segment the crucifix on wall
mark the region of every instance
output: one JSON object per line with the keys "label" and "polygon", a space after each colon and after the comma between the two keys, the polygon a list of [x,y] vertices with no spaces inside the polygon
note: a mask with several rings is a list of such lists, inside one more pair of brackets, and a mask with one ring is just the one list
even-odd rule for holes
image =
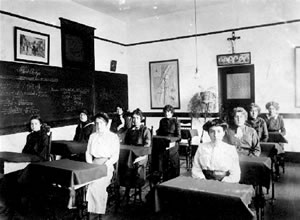
{"label": "crucifix on wall", "polygon": [[229,41],[231,41],[232,53],[233,55],[235,52],[235,47],[234,49],[235,45],[235,41],[241,38],[239,37],[241,36],[235,36],[235,32],[232,32],[232,37],[226,39]]}

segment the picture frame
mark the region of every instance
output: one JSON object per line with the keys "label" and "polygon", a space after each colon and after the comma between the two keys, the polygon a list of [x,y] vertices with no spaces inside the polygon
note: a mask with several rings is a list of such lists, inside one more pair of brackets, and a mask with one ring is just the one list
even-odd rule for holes
{"label": "picture frame", "polygon": [[44,64],[49,64],[49,58],[50,40],[50,36],[47,34],[34,31],[26,29],[19,27],[15,27],[14,30],[14,57],[15,61],[19,61],[35,63]]}
{"label": "picture frame", "polygon": [[171,105],[175,109],[180,109],[180,102],[179,79],[179,64],[178,59],[170,59],[172,60],[154,61],[149,62],[150,85],[150,89],[151,109],[163,109],[165,105]]}
{"label": "picture frame", "polygon": [[220,66],[237,65],[251,64],[251,53],[249,52],[243,52],[243,53],[225,54],[217,55],[217,65]]}
{"label": "picture frame", "polygon": [[300,46],[296,46],[298,47],[295,47],[295,107],[300,108]]}

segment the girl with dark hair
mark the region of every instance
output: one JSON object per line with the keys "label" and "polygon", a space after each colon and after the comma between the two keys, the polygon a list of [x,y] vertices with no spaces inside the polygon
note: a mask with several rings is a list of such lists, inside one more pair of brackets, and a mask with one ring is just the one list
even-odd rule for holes
{"label": "girl with dark hair", "polygon": [[113,115],[111,125],[110,130],[115,133],[118,134],[119,138],[122,143],[126,132],[132,125],[132,120],[130,116],[127,112],[125,108],[121,105],[120,104],[116,106],[116,114]]}
{"label": "girl with dark hair", "polygon": [[[174,108],[170,105],[166,105],[163,110],[165,117],[160,120],[159,127],[156,133],[160,136],[178,137],[180,140],[181,136],[181,130],[179,121],[175,118],[173,116],[174,112]],[[180,161],[178,149],[178,143],[176,143],[175,147],[170,148],[169,153],[170,166],[169,169],[170,173],[168,174],[169,178],[174,178],[180,175]]]}
{"label": "girl with dark hair", "polygon": [[94,122],[96,126],[96,131],[90,136],[87,147],[86,156],[86,162],[96,164],[103,164],[107,166],[107,175],[89,184],[87,192],[86,198],[88,202],[88,211],[90,214],[89,219],[101,219],[101,215],[105,214],[107,199],[108,195],[106,189],[110,182],[113,175],[114,168],[113,165],[117,162],[119,157],[120,145],[119,140],[117,135],[109,131],[108,123],[109,119],[108,115],[102,112],[94,115]]}
{"label": "girl with dark hair", "polygon": [[149,129],[144,125],[142,123],[143,116],[142,111],[138,108],[132,112],[133,125],[132,126],[127,132],[125,136],[125,144],[139,146],[150,147],[151,145],[151,133]]}
{"label": "girl with dark hair", "polygon": [[22,151],[22,153],[24,153],[36,155],[40,157],[44,161],[48,160],[48,153],[49,137],[47,133],[50,131],[50,126],[49,128],[46,124],[42,124],[42,120],[41,119],[38,115],[35,115],[30,118],[30,132],[31,132],[27,137],[26,143]]}
{"label": "girl with dark hair", "polygon": [[253,103],[252,102],[248,108],[248,120],[246,121],[246,125],[255,129],[258,135],[259,139],[259,141],[263,142],[267,142],[268,138],[268,131],[267,126],[265,120],[258,116],[260,113],[260,108],[257,104]]}
{"label": "girl with dark hair", "polygon": [[215,119],[207,122],[203,125],[203,130],[207,131],[212,142],[205,143],[201,143],[198,147],[197,151],[195,155],[192,170],[192,177],[202,179],[212,179],[227,182],[233,182],[238,183],[240,179],[240,175],[241,173],[239,163],[239,158],[235,146],[223,142],[223,138],[227,129],[227,124],[223,120],[219,119]]}
{"label": "girl with dark hair", "polygon": [[90,136],[95,130],[94,124],[89,118],[88,110],[84,109],[80,111],[79,120],[80,120],[78,125],[76,128],[75,135],[73,139],[74,141],[81,142],[88,142],[88,140]]}

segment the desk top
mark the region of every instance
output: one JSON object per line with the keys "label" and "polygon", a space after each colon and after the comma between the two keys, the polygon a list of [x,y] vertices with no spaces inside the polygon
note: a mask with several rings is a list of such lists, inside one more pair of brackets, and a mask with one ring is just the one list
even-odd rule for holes
{"label": "desk top", "polygon": [[288,143],[288,142],[283,135],[279,132],[271,132],[267,133],[269,134],[268,142],[283,143]]}
{"label": "desk top", "polygon": [[26,162],[36,162],[41,161],[41,158],[39,156],[35,155],[22,153],[14,152],[0,152],[0,160],[2,160],[8,162],[13,162],[17,163]]}
{"label": "desk top", "polygon": [[61,160],[52,161],[33,163],[29,164],[25,169],[24,174],[25,181],[31,181],[33,180],[38,181],[42,181],[48,183],[54,183],[59,184],[66,187],[74,187],[75,185],[84,184],[91,181],[95,180],[107,175],[107,167],[104,165],[91,164],[83,162],[68,160],[70,159],[63,159]]}
{"label": "desk top", "polygon": [[241,178],[240,183],[247,184],[264,186],[264,187],[268,188],[270,187],[271,175],[271,159],[268,157],[255,157],[243,156],[239,156],[239,159],[241,171]]}
{"label": "desk top", "polygon": [[166,140],[170,142],[175,142],[180,140],[181,139],[177,137],[165,136],[161,136],[155,135],[154,134],[153,139],[161,139]]}
{"label": "desk top", "polygon": [[51,153],[58,155],[68,156],[69,155],[74,154],[85,153],[87,149],[87,143],[85,142],[81,142],[62,140],[53,140],[51,143]]}
{"label": "desk top", "polygon": [[218,194],[219,196],[232,197],[236,197],[242,200],[244,204],[248,205],[251,201],[252,197],[254,194],[254,190],[252,186],[243,184],[235,183],[229,183],[212,180],[207,180],[197,179],[190,177],[184,176],[180,176],[173,179],[167,181],[157,186],[158,188],[162,187],[177,188],[179,189],[193,191],[205,194],[205,193],[212,194]]}
{"label": "desk top", "polygon": [[271,142],[260,142],[261,150],[261,156],[273,157],[274,155],[284,153],[284,152],[282,148],[283,147],[280,147],[279,143]]}
{"label": "desk top", "polygon": [[[195,201],[191,202],[192,204],[197,203],[201,203],[202,198],[202,205],[205,199],[205,203],[209,203],[216,208],[221,209],[218,206],[229,208],[229,207],[239,209],[237,208],[243,207],[239,211],[243,210],[250,215],[254,215],[248,208],[248,204],[250,204],[253,196],[254,196],[254,190],[252,186],[248,185],[241,184],[235,183],[229,183],[221,182],[213,180],[202,180],[184,176],[180,176],[165,182],[157,186],[157,193],[159,194],[160,190],[171,190],[173,195],[176,196],[175,193],[190,193],[190,196],[184,197],[192,200],[193,196]],[[159,198],[165,200],[166,198]],[[187,200],[182,202],[188,202]]]}
{"label": "desk top", "polygon": [[120,150],[127,150],[132,151],[135,155],[136,156],[142,156],[146,155],[151,154],[151,147],[147,147],[139,146],[130,145],[120,144]]}

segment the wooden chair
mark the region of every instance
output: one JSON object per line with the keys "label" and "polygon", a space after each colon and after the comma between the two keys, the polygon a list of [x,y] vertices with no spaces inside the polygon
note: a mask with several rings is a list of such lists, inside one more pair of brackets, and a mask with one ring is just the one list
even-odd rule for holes
{"label": "wooden chair", "polygon": [[[128,176],[131,180],[129,180],[129,185],[128,183],[125,187],[125,193],[124,197],[126,200],[126,204],[129,204],[130,197],[133,196],[134,198],[134,203],[136,203],[137,199],[138,196],[141,203],[142,201],[142,188],[145,186],[146,182],[146,175],[142,176],[140,174],[142,173],[139,171],[146,172],[146,163],[145,165],[141,165],[137,163],[135,163],[132,170],[130,177]],[[134,189],[134,193],[131,195],[130,196],[131,189]]]}
{"label": "wooden chair", "polygon": [[181,140],[179,143],[179,154],[185,156],[186,164],[186,169],[189,171],[191,167],[190,164],[191,164],[190,160],[191,150],[191,141],[192,139],[191,132],[190,132],[192,128],[192,118],[189,118],[185,119],[179,119],[180,124],[181,128]]}

